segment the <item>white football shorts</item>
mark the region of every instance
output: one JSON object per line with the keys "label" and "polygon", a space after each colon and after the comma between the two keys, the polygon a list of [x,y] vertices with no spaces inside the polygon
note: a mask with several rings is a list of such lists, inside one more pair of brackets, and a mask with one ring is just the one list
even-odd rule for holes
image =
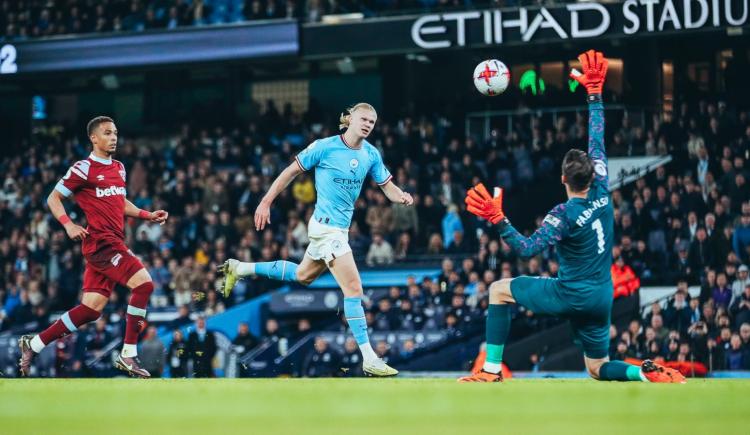
{"label": "white football shorts", "polygon": [[308,224],[308,237],[310,242],[305,253],[314,260],[324,260],[327,265],[336,258],[344,255],[351,251],[348,241],[348,230],[334,227],[320,223],[312,217]]}

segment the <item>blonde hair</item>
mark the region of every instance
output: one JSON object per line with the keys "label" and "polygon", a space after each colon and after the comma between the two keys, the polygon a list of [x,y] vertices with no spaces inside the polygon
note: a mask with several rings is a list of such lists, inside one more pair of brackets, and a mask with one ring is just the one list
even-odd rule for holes
{"label": "blonde hair", "polygon": [[377,113],[374,107],[368,103],[361,102],[363,103],[358,103],[348,108],[341,114],[339,122],[339,129],[342,130],[348,128],[350,123],[351,115],[356,111],[360,109],[365,109],[371,111],[377,115]]}

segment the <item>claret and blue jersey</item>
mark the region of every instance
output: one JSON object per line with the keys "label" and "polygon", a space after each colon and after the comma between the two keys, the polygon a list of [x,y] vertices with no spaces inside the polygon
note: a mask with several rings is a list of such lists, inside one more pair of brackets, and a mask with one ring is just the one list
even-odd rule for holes
{"label": "claret and blue jersey", "polygon": [[338,135],[316,140],[296,156],[296,162],[304,172],[314,169],[317,198],[313,218],[323,224],[335,227],[348,229],[350,225],[355,203],[368,173],[378,185],[385,185],[393,178],[385,166],[380,151],[367,141],[363,141],[361,148],[353,148],[348,145],[342,135]]}

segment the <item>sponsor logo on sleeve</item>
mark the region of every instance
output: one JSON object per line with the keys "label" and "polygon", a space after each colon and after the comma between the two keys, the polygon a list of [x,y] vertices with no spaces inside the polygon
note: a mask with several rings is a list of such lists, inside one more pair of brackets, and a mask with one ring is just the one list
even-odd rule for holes
{"label": "sponsor logo on sleeve", "polygon": [[544,218],[543,223],[548,223],[553,226],[556,227],[560,226],[561,221],[560,219],[550,214],[549,214]]}

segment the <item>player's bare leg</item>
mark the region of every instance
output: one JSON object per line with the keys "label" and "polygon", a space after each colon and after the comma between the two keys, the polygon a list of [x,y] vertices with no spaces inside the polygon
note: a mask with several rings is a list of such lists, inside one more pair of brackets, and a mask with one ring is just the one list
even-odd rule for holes
{"label": "player's bare leg", "polygon": [[505,343],[509,334],[511,319],[510,304],[515,302],[510,289],[511,279],[503,279],[490,284],[490,304],[486,321],[486,332],[487,354],[486,360],[481,371],[465,377],[459,378],[458,381],[463,383],[476,382],[502,382],[502,357]]}
{"label": "player's bare leg", "polygon": [[143,368],[137,354],[137,345],[138,337],[145,325],[146,308],[148,303],[149,298],[153,290],[153,283],[150,276],[145,268],[138,270],[128,281],[127,285],[131,290],[131,295],[127,309],[125,337],[122,351],[115,362],[115,367],[126,372],[131,376],[145,378],[150,378],[150,373]]}
{"label": "player's bare leg", "polygon": [[230,294],[235,284],[240,280],[246,277],[252,277],[256,276],[288,282],[297,282],[303,285],[308,285],[323,273],[326,269],[325,262],[318,260],[314,260],[305,254],[302,262],[298,265],[288,261],[280,260],[272,262],[261,262],[257,263],[249,262],[244,262],[234,259],[229,259],[222,264],[218,269],[219,274],[223,276],[219,291],[227,298]]}
{"label": "player's bare leg", "polygon": [[363,289],[361,280],[352,252],[350,251],[345,254],[334,259],[329,264],[329,268],[344,295],[344,311],[346,319],[363,356],[363,371],[371,376],[385,377],[398,375],[398,371],[388,365],[380,358],[375,353],[370,344],[364,310],[362,306]]}

